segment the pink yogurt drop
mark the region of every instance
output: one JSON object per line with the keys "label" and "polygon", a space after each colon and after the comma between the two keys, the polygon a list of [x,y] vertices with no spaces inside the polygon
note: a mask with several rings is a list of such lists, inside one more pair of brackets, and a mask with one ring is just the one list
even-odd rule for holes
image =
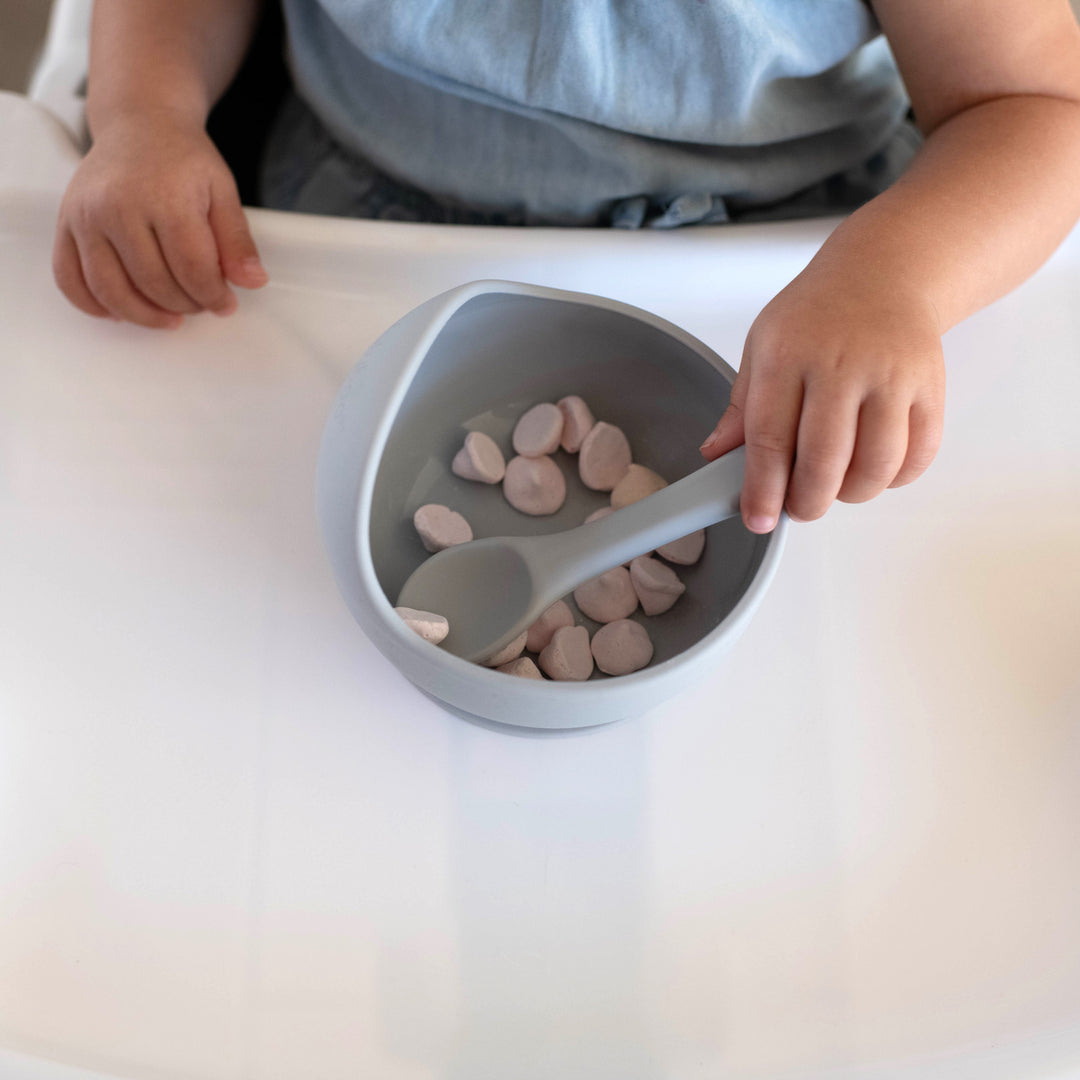
{"label": "pink yogurt drop", "polygon": [[654,648],[648,633],[640,623],[627,619],[621,619],[609,623],[601,627],[592,638],[591,649],[596,665],[601,672],[615,676],[629,674],[646,666],[652,659]]}
{"label": "pink yogurt drop", "polygon": [[685,587],[673,569],[656,559],[648,556],[641,556],[631,561],[630,568],[630,576],[633,588],[646,615],[657,615],[669,610],[685,591]]}
{"label": "pink yogurt drop", "polygon": [[538,457],[552,454],[559,446],[564,424],[563,414],[559,407],[550,403],[541,403],[530,408],[519,420],[513,432],[512,440],[514,449],[517,454],[527,457]]}
{"label": "pink yogurt drop", "polygon": [[561,470],[552,458],[546,456],[538,457],[517,456],[507,464],[503,485],[504,496],[515,509],[532,516],[545,516],[556,512],[562,505],[566,496],[566,482]]}
{"label": "pink yogurt drop", "polygon": [[570,453],[578,453],[585,438],[595,424],[595,418],[587,405],[580,396],[570,395],[559,400],[557,404],[563,417],[563,428],[560,444],[564,450]]}
{"label": "pink yogurt drop", "polygon": [[526,647],[530,652],[539,653],[550,643],[551,638],[557,629],[574,625],[574,617],[568,605],[562,600],[558,600],[541,614],[539,618],[528,628]]}
{"label": "pink yogurt drop", "polygon": [[631,582],[630,573],[623,566],[618,566],[579,586],[574,592],[574,600],[582,613],[597,622],[605,623],[628,617],[638,607],[638,597]]}
{"label": "pink yogurt drop", "polygon": [[627,471],[632,461],[630,445],[625,435],[618,427],[602,421],[595,424],[582,443],[579,458],[579,476],[587,488],[599,491],[611,491]]}
{"label": "pink yogurt drop", "polygon": [[496,670],[506,674],[529,679],[542,680],[543,676],[532,659],[528,657],[521,657],[499,666]]}
{"label": "pink yogurt drop", "polygon": [[644,498],[668,486],[666,481],[652,470],[638,464],[631,464],[625,473],[612,490],[611,495],[611,508],[615,510],[620,509]]}
{"label": "pink yogurt drop", "polygon": [[472,529],[462,515],[441,504],[427,504],[417,509],[413,517],[414,525],[426,550],[433,553],[458,544],[471,541],[473,537]]}
{"label": "pink yogurt drop", "polygon": [[521,634],[488,659],[482,662],[484,667],[500,667],[518,658],[525,648],[527,632],[522,632]]}
{"label": "pink yogurt drop", "polygon": [[505,459],[497,443],[489,436],[482,432],[471,432],[465,436],[464,444],[453,460],[451,469],[454,474],[468,480],[489,484],[499,483],[505,475]]}
{"label": "pink yogurt drop", "polygon": [[539,655],[539,666],[551,679],[559,681],[583,681],[588,679],[592,673],[594,665],[590,644],[588,630],[583,626],[561,627],[555,631],[550,642]]}
{"label": "pink yogurt drop", "polygon": [[445,639],[449,632],[448,620],[442,615],[407,607],[395,607],[395,611],[405,624],[425,640],[437,645]]}

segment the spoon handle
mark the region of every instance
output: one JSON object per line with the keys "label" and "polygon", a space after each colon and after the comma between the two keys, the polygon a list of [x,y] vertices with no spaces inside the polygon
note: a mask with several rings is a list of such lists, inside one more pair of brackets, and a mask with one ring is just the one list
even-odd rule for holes
{"label": "spoon handle", "polygon": [[583,583],[613,567],[704,527],[738,514],[744,471],[745,449],[739,447],[678,481],[643,499],[597,521],[565,532],[531,539],[529,557],[536,570],[544,569],[533,578],[550,584],[552,602]]}

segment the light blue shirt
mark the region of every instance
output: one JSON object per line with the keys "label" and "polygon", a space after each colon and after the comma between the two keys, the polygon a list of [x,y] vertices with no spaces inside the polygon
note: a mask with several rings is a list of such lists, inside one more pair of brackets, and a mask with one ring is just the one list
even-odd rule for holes
{"label": "light blue shirt", "polygon": [[284,0],[291,68],[298,92],[341,145],[393,177],[438,196],[485,210],[522,212],[528,219],[583,225],[597,220],[616,202],[644,194],[662,200],[699,192],[718,195],[735,208],[772,203],[864,161],[891,141],[905,115],[908,101],[885,40],[864,0],[438,0]]}

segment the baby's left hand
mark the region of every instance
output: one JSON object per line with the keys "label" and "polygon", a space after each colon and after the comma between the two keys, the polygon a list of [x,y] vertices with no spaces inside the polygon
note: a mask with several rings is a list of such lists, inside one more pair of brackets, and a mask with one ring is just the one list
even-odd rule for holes
{"label": "baby's left hand", "polygon": [[890,275],[877,281],[874,273],[850,273],[813,263],[761,311],[749,332],[728,408],[700,450],[709,461],[746,442],[746,463],[741,508],[746,527],[757,534],[771,531],[784,508],[796,522],[821,518],[835,498],[848,503],[867,501],[888,488],[910,483],[925,471],[937,453],[942,431],[945,377],[939,329],[933,304],[915,288],[907,289]]}

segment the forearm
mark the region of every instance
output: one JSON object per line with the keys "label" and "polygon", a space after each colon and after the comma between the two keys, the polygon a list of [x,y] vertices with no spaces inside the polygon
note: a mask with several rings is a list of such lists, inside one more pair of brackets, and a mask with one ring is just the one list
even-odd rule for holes
{"label": "forearm", "polygon": [[1047,96],[1020,95],[983,102],[959,112],[933,130],[907,172],[892,187],[850,216],[828,240],[811,265],[854,274],[861,282],[917,292],[934,305],[941,333],[1018,285],[1047,259],[1080,217],[1080,102]]}
{"label": "forearm", "polygon": [[201,125],[238,70],[253,35],[261,0],[95,0],[92,26],[87,111],[91,134],[95,134],[120,115],[165,112]]}

